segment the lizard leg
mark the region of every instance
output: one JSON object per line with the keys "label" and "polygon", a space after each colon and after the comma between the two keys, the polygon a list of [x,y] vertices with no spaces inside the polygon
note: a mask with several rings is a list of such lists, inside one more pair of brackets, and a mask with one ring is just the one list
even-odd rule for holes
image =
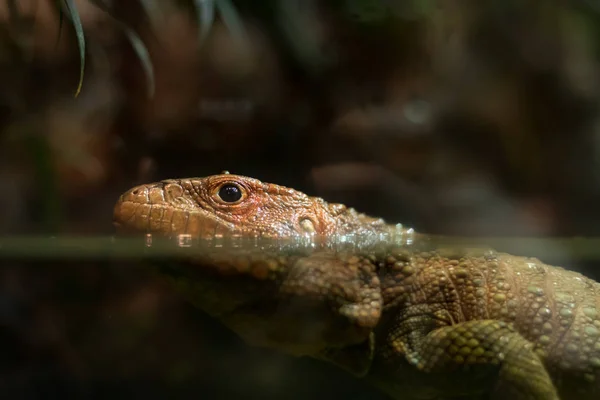
{"label": "lizard leg", "polygon": [[457,391],[456,395],[473,394],[482,391],[489,391],[491,399],[532,400],[559,400],[557,392],[545,367],[537,354],[533,351],[533,345],[517,332],[507,323],[495,320],[483,320],[464,322],[448,326],[431,329],[436,322],[429,316],[414,316],[403,321],[392,337],[391,345],[396,351],[404,355],[408,362],[429,377],[436,377],[432,380],[439,384],[442,376],[441,391]]}
{"label": "lizard leg", "polygon": [[[323,252],[300,258],[289,265],[289,271],[281,283],[279,292],[280,296],[294,303],[300,301],[303,310],[311,310],[310,302],[314,303],[310,315],[310,324],[319,324],[318,340],[313,339],[313,348],[309,355],[326,360],[358,376],[363,376],[368,373],[375,350],[375,337],[372,331],[377,325],[381,315],[383,303],[378,279],[373,262],[367,258]],[[317,312],[318,308],[326,310],[325,314]],[[309,322],[304,322],[303,327],[309,326]]]}

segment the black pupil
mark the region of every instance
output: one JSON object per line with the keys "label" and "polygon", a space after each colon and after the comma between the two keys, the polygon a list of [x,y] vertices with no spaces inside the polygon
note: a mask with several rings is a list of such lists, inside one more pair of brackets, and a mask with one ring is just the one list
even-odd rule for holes
{"label": "black pupil", "polygon": [[238,186],[232,184],[228,184],[220,188],[219,192],[219,196],[223,201],[232,203],[237,201],[241,199],[242,193]]}

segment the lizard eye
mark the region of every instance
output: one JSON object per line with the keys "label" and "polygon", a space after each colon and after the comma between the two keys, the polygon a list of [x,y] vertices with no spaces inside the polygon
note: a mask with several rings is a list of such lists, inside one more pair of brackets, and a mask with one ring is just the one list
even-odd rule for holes
{"label": "lizard eye", "polygon": [[238,201],[242,198],[242,191],[240,187],[231,183],[223,185],[219,190],[218,195],[220,199],[227,203],[234,203]]}

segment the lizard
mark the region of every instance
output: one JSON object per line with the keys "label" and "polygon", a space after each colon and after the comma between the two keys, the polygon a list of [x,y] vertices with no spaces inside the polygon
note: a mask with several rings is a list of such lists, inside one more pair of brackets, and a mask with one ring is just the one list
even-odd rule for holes
{"label": "lizard", "polygon": [[[221,239],[276,240],[275,246],[234,246],[222,251],[211,247],[159,270],[190,302],[227,326],[250,345],[266,347],[295,356],[307,356],[332,363],[369,382],[394,399],[486,399],[543,400],[598,399],[600,394],[600,284],[574,271],[545,264],[535,258],[515,256],[490,249],[446,248],[434,245],[426,234],[361,213],[350,207],[326,201],[289,188],[227,173],[200,178],[172,179],[137,186],[122,194],[114,207],[114,224],[120,234],[189,238],[200,242]],[[289,237],[292,241],[308,237],[313,245],[302,251],[287,251],[276,242]],[[348,245],[337,250],[325,243],[334,237]],[[371,238],[361,246],[359,238]]]}

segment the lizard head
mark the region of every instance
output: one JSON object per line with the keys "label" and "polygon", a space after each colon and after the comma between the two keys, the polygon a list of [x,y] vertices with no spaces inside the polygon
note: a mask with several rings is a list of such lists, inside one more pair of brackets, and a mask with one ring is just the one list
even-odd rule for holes
{"label": "lizard head", "polygon": [[233,236],[282,238],[308,234],[328,236],[338,234],[378,231],[385,229],[384,220],[368,217],[340,204],[330,204],[319,198],[311,197],[290,188],[262,182],[256,179],[237,175],[223,174],[200,178],[169,180],[138,186],[128,191],[121,196],[114,209],[114,223],[120,231],[141,232],[171,236],[184,234],[194,238],[208,238]]}
{"label": "lizard head", "polygon": [[[369,344],[370,333],[379,319],[382,305],[379,284],[374,264],[370,259],[349,255],[345,257],[329,252],[287,252],[277,248],[266,250],[262,247],[224,250],[210,247],[183,259],[172,257],[157,263],[161,274],[171,281],[175,288],[195,305],[222,322],[250,344],[277,349],[291,354],[318,356],[331,359],[335,356],[345,360],[337,362],[358,373],[362,372],[370,350]],[[289,238],[309,234],[325,236],[361,232],[381,232],[386,226],[382,220],[368,217],[342,205],[329,203],[294,190],[238,175],[223,174],[204,178],[168,180],[136,187],[123,194],[114,207],[114,221],[119,231],[170,237],[184,235],[199,239],[219,237],[264,238]],[[347,356],[338,349],[349,347],[363,349],[350,354],[361,354],[359,363],[346,361]]]}

